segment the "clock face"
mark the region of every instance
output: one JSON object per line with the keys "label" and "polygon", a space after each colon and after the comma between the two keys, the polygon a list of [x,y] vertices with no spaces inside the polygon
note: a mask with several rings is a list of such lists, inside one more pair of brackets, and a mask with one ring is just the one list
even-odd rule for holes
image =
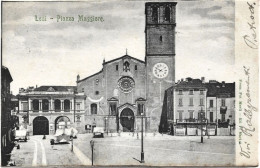
{"label": "clock face", "polygon": [[168,74],[169,70],[167,65],[164,63],[158,63],[154,65],[153,69],[153,73],[155,77],[160,78],[165,78]]}

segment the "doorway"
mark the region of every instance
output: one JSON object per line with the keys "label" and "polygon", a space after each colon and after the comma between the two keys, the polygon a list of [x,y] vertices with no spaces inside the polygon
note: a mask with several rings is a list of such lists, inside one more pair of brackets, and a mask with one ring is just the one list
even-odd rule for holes
{"label": "doorway", "polygon": [[134,115],[133,111],[129,108],[125,108],[121,113],[120,118],[120,122],[123,128],[123,132],[133,132],[134,130]]}

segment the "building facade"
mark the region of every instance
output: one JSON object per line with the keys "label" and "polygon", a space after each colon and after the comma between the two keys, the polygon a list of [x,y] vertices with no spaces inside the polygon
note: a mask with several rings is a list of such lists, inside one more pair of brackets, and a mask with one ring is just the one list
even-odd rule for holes
{"label": "building facade", "polygon": [[13,80],[8,68],[3,66],[1,68],[1,165],[6,165],[8,160],[8,155],[12,150],[14,145],[13,140],[14,142],[13,135],[13,131],[12,131],[14,127],[15,126],[11,116],[11,99],[10,84]]}
{"label": "building facade", "polygon": [[199,79],[186,78],[185,80],[178,81],[174,87],[174,104],[175,132],[178,136],[178,134],[183,135],[195,135],[199,134],[198,129],[201,124],[205,125],[205,121],[202,122],[202,118],[203,120],[205,116],[206,106],[206,97],[207,89],[205,83],[205,78]]}
{"label": "building facade", "polygon": [[68,127],[72,126],[76,128],[80,132],[85,132],[85,123],[84,125],[85,117],[84,102],[85,96],[81,93],[77,93],[75,86],[41,86],[41,87],[25,89],[20,89],[20,92],[18,96],[19,102],[19,106],[17,116],[19,116],[20,125],[22,125],[27,128],[27,129],[31,135],[45,135],[54,134],[58,126],[59,122],[65,122]]}
{"label": "building facade", "polygon": [[207,114],[208,121],[210,125],[214,125],[215,124],[217,128],[216,134],[219,135],[234,135],[235,133],[235,83],[230,83],[220,82],[222,83],[212,80],[206,84],[208,89],[207,96]]}
{"label": "building facade", "polygon": [[101,71],[83,79],[77,78],[77,89],[87,96],[85,103],[86,115],[86,124],[88,125],[105,127],[105,131],[139,131],[141,126],[141,118],[144,118],[145,131],[158,131],[162,111],[164,94],[165,90],[174,85],[175,77],[175,30],[176,22],[175,18],[176,2],[169,3],[145,3],[146,28],[145,26],[146,50],[145,61],[141,61],[126,54],[126,55],[113,60],[103,62],[103,67]]}
{"label": "building facade", "polygon": [[[167,90],[165,97],[165,111],[162,115],[160,125],[165,125],[163,126],[168,128],[163,131],[171,132],[176,135],[199,135],[201,132],[201,127],[204,129],[203,134],[214,135],[234,135],[235,131],[235,83],[225,83],[224,81],[221,83],[214,80],[210,80],[209,82],[205,82],[205,78],[203,76],[201,79],[197,79],[187,78],[184,80],[182,79],[179,81],[172,87]],[[171,104],[166,103],[173,99],[174,110],[171,110]],[[173,90],[173,94],[169,91]],[[173,130],[172,125],[175,125]]]}

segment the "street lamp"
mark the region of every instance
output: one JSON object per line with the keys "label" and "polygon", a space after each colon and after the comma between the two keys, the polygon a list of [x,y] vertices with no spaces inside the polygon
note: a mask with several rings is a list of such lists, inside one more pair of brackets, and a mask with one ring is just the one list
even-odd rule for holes
{"label": "street lamp", "polygon": [[92,151],[92,167],[93,165],[93,155],[94,145],[94,141],[92,140],[91,139],[90,143]]}
{"label": "street lamp", "polygon": [[145,163],[144,158],[143,144],[143,117],[144,113],[142,111],[141,116],[141,163]]}
{"label": "street lamp", "polygon": [[73,152],[73,144],[74,146],[73,142],[73,138],[74,132],[72,128],[71,132],[72,136],[71,142],[72,141],[71,151]]}
{"label": "street lamp", "polygon": [[107,134],[108,136],[108,117],[105,117],[106,124],[106,128]]}
{"label": "street lamp", "polygon": [[203,126],[202,128],[203,124],[202,126],[203,119],[204,117],[203,116],[204,112],[203,114],[203,109],[201,108],[200,116],[201,128],[201,143],[203,143]]}

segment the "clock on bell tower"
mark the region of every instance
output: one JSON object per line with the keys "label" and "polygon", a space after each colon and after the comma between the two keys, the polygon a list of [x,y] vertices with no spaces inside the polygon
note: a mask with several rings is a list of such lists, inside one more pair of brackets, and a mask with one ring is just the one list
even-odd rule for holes
{"label": "clock on bell tower", "polygon": [[150,115],[153,122],[158,122],[157,126],[159,125],[160,115],[161,115],[164,96],[165,90],[174,85],[175,79],[175,44],[176,10],[176,2],[147,2],[145,5],[146,25],[145,28],[146,50],[146,54],[145,58],[146,62],[146,81],[147,111]]}

